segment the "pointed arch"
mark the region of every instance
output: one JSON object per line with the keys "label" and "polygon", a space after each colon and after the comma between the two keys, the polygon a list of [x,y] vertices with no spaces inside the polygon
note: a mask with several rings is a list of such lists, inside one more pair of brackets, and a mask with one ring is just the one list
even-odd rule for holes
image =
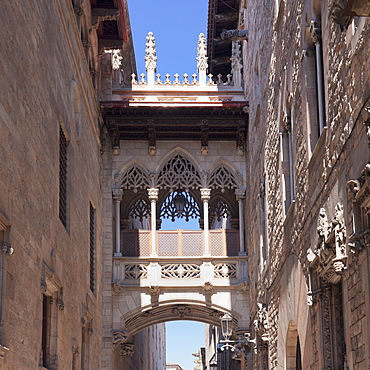
{"label": "pointed arch", "polygon": [[201,172],[199,166],[189,153],[179,148],[175,148],[164,159],[159,167],[155,183],[158,188],[173,190],[179,188],[186,190],[200,188],[202,187],[202,181]]}
{"label": "pointed arch", "polygon": [[119,172],[115,175],[114,182],[115,187],[120,187],[127,190],[132,189],[136,193],[140,189],[147,189],[151,187],[151,184],[149,176],[149,172],[147,168],[140,162],[136,160],[132,160],[123,166]]}
{"label": "pointed arch", "polygon": [[234,169],[233,169],[231,165],[225,161],[221,161],[216,163],[211,170],[207,179],[207,184],[209,188],[214,189],[220,189],[222,193],[227,189],[236,189],[242,186],[243,180],[240,174]]}

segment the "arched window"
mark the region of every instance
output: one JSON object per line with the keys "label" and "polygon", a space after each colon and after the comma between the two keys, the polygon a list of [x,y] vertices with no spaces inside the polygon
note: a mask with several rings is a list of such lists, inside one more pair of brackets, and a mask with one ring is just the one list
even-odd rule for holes
{"label": "arched window", "polygon": [[149,205],[147,200],[142,198],[138,198],[131,206],[129,212],[129,229],[141,229],[148,230],[150,223],[150,210]]}

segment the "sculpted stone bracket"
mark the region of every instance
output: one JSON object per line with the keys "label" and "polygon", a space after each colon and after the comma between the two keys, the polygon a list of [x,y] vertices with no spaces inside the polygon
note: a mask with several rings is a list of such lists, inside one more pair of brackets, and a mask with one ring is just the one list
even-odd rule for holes
{"label": "sculpted stone bracket", "polygon": [[224,29],[221,33],[220,35],[222,40],[244,40],[248,41],[248,30],[237,30],[239,29],[228,30]]}
{"label": "sculpted stone bracket", "polygon": [[245,146],[246,128],[245,121],[241,120],[239,122],[237,137],[237,155],[242,156],[245,154]]}
{"label": "sculpted stone bracket", "polygon": [[335,215],[330,224],[327,218],[326,211],[323,207],[320,210],[317,231],[319,236],[317,244],[313,249],[309,248],[307,254],[307,258],[311,267],[316,271],[323,280],[335,284],[340,280],[340,275],[345,271],[347,259],[346,246],[346,230],[344,222],[343,207],[342,203],[337,203],[335,210]]}
{"label": "sculpted stone bracket", "polygon": [[118,20],[119,18],[119,10],[117,9],[109,9],[95,8],[93,9],[92,10],[92,27],[93,29],[97,29],[99,27],[99,23],[108,20]]}
{"label": "sculpted stone bracket", "polygon": [[268,342],[270,339],[268,331],[269,329],[269,321],[267,305],[264,303],[257,303],[257,311],[256,318],[253,322],[253,324],[256,334],[258,334],[264,342]]}
{"label": "sculpted stone bracket", "polygon": [[115,330],[117,331],[113,331],[113,347],[115,348],[119,348],[120,352],[120,355],[125,358],[126,357],[132,356],[134,352],[134,345],[131,343],[127,343],[128,339],[130,338],[130,334],[128,331],[124,330]]}
{"label": "sculpted stone bracket", "polygon": [[150,156],[155,156],[156,154],[156,133],[154,125],[154,120],[149,119],[148,122],[148,141],[149,143],[148,152]]}
{"label": "sculpted stone bracket", "polygon": [[[370,225],[367,221],[367,218],[370,211],[370,164],[367,164],[361,173],[361,177],[355,180],[351,180],[347,182],[348,195],[353,204],[354,218],[354,233],[349,238],[349,246],[354,252],[358,252],[370,246]],[[370,118],[369,120],[369,126],[370,124]]]}
{"label": "sculpted stone bracket", "polygon": [[202,132],[201,141],[201,154],[204,155],[208,155],[208,149],[209,131],[209,127],[208,120],[202,120],[202,124],[201,128]]}

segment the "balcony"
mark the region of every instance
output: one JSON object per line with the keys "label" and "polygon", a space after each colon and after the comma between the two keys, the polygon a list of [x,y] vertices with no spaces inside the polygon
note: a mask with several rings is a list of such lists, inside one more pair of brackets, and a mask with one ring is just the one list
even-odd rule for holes
{"label": "balcony", "polygon": [[[156,237],[157,253],[158,257],[199,257],[205,255],[204,235],[204,231],[197,231],[183,230],[182,229],[170,231],[156,231]],[[151,240],[151,230],[123,230],[121,233],[121,254],[125,257],[150,257],[152,249]],[[239,230],[214,229],[209,231],[210,256],[215,257],[229,257],[238,256],[239,252]]]}

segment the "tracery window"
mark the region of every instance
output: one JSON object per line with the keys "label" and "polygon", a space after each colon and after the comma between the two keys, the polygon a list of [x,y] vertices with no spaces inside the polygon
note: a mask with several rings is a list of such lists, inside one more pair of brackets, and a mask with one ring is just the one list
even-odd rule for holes
{"label": "tracery window", "polygon": [[138,198],[131,206],[129,212],[130,228],[133,229],[142,229],[146,230],[149,229],[150,209],[148,202],[144,199],[142,198]]}
{"label": "tracery window", "polygon": [[173,223],[176,218],[184,218],[187,223],[190,218],[200,218],[200,209],[198,204],[189,192],[184,191],[180,189],[177,189],[169,194],[162,204],[160,211],[160,218],[170,218]]}
{"label": "tracery window", "polygon": [[221,166],[215,170],[211,175],[209,181],[209,188],[214,189],[219,188],[217,189],[221,189],[221,192],[225,192],[226,189],[233,189],[237,188],[237,184],[235,178],[229,169],[224,166]]}
{"label": "tracery window", "polygon": [[150,187],[148,178],[141,168],[137,166],[133,166],[127,171],[123,177],[122,181],[122,185],[121,185],[123,189],[131,189],[136,193],[138,189],[145,189]]}
{"label": "tracery window", "polygon": [[186,190],[200,188],[202,185],[200,176],[194,165],[190,163],[190,161],[179,154],[178,154],[173,157],[165,164],[161,170],[158,175],[157,185],[159,188],[172,190],[180,188]]}
{"label": "tracery window", "polygon": [[226,229],[230,229],[230,218],[231,214],[229,208],[229,206],[222,198],[218,197],[211,201],[209,209],[210,228],[213,229],[223,228]]}

